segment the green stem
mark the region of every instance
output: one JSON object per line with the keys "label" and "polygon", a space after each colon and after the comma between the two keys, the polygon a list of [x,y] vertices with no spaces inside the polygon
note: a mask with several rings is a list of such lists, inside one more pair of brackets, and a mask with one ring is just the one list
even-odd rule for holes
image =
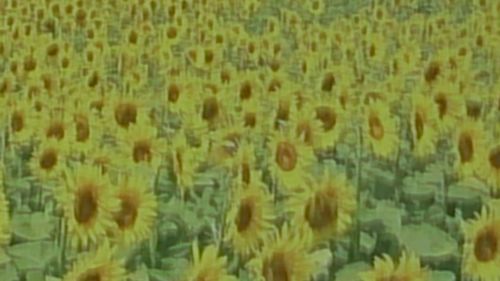
{"label": "green stem", "polygon": [[[362,175],[362,155],[363,151],[362,146],[363,146],[362,135],[362,128],[358,126],[357,134],[358,144],[357,149],[356,174],[356,198],[357,206],[361,206],[361,197]],[[357,215],[354,222],[354,236],[351,242],[350,256],[350,260],[356,260],[359,258],[360,240],[360,235],[361,229],[360,225],[359,216]]]}

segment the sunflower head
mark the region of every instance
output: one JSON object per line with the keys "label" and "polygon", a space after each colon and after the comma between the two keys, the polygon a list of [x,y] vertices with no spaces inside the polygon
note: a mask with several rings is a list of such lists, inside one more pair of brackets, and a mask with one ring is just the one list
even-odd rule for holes
{"label": "sunflower head", "polygon": [[200,252],[197,239],[195,240],[192,247],[193,261],[190,266],[185,273],[185,277],[181,280],[189,281],[194,280],[217,281],[236,281],[237,279],[235,276],[231,275],[227,272],[227,257],[219,257],[217,251],[217,247],[213,245],[210,245],[204,248],[202,252]]}
{"label": "sunflower head", "polygon": [[368,141],[364,142],[369,146],[376,155],[385,158],[389,158],[397,147],[398,141],[397,127],[395,121],[390,114],[389,107],[383,103],[378,101],[376,102],[370,103],[366,109],[364,116],[364,135]]}

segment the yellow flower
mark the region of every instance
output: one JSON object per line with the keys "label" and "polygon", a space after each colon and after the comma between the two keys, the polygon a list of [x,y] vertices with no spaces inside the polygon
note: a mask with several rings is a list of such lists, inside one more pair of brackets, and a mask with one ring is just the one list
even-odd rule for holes
{"label": "yellow flower", "polygon": [[429,273],[426,269],[422,268],[418,257],[414,255],[403,252],[402,256],[401,256],[397,265],[394,262],[387,254],[383,254],[382,258],[376,257],[374,263],[373,269],[369,271],[360,273],[359,275],[362,281],[394,280],[422,281],[426,281],[430,279]]}
{"label": "yellow flower", "polygon": [[35,132],[34,130],[36,121],[33,117],[34,113],[32,108],[28,100],[24,98],[20,98],[6,105],[7,111],[8,124],[9,136],[10,141],[14,144],[22,144],[30,141],[33,136]]}
{"label": "yellow flower", "polygon": [[463,256],[463,271],[466,276],[476,280],[489,281],[499,280],[500,276],[500,226],[500,220],[495,217],[493,213],[488,213],[484,207],[479,215],[474,219],[464,223],[463,228],[465,236],[465,240]]}
{"label": "yellow flower", "polygon": [[124,260],[117,260],[114,256],[116,253],[115,249],[110,247],[108,243],[105,243],[97,249],[97,250],[80,255],[74,263],[71,270],[63,277],[63,281],[86,281],[95,280],[118,281],[126,281],[126,271],[124,267]]}
{"label": "yellow flower", "polygon": [[5,196],[3,184],[0,188],[0,246],[6,245],[10,242],[11,232],[10,226],[9,207],[9,202],[6,198]]}
{"label": "yellow flower", "polygon": [[412,135],[413,145],[413,151],[416,156],[420,158],[429,156],[435,153],[436,148],[437,136],[436,128],[437,126],[437,112],[434,107],[432,101],[422,94],[414,93],[413,97],[412,108],[410,119],[410,127]]}
{"label": "yellow flower", "polygon": [[447,133],[454,129],[457,124],[460,120],[466,114],[465,109],[465,104],[463,98],[459,93],[459,88],[456,84],[449,82],[444,81],[438,83],[432,91],[432,98],[438,111],[438,123],[439,131],[443,133]]}
{"label": "yellow flower", "polygon": [[346,125],[345,124],[346,120],[345,119],[344,112],[341,110],[340,105],[334,98],[321,97],[313,101],[313,105],[315,112],[315,118],[321,122],[321,126],[322,136],[318,144],[320,149],[330,148],[335,147],[341,136]]}
{"label": "yellow flower", "polygon": [[54,139],[48,139],[43,141],[37,146],[29,163],[31,170],[36,177],[43,181],[52,180],[58,180],[61,175],[63,170],[66,166],[67,147],[64,143],[60,143]]}
{"label": "yellow flower", "polygon": [[318,120],[316,111],[310,103],[306,103],[301,109],[293,112],[290,117],[290,122],[291,128],[294,132],[296,138],[297,138],[304,144],[314,149],[317,149],[323,147],[324,137],[322,126],[322,122]]}
{"label": "yellow flower", "polygon": [[142,97],[140,98],[131,94],[121,94],[114,92],[107,94],[106,98],[109,98],[109,106],[104,107],[104,119],[107,125],[107,129],[112,133],[127,130],[131,125],[139,123],[148,123],[149,108],[147,98]]}
{"label": "yellow flower", "polygon": [[459,176],[464,177],[472,176],[479,171],[478,170],[479,159],[484,152],[484,138],[485,136],[481,122],[468,119],[463,122],[457,130],[454,138],[455,166],[458,171]]}
{"label": "yellow flower", "polygon": [[231,244],[237,253],[245,257],[257,251],[261,245],[269,236],[270,232],[273,228],[272,220],[274,219],[272,196],[265,190],[266,186],[259,181],[255,182],[245,187],[241,186],[237,187],[236,191],[231,201],[232,203],[227,215],[227,233],[226,238]]}
{"label": "yellow flower", "polygon": [[288,225],[284,225],[279,233],[276,230],[272,239],[266,240],[260,251],[256,255],[248,264],[248,267],[254,276],[254,280],[261,281],[287,280],[304,281],[310,280],[312,275],[316,272],[316,267],[312,255],[309,251],[311,237],[302,236],[292,232]]}
{"label": "yellow flower", "polygon": [[157,137],[157,129],[153,126],[142,123],[137,123],[135,124],[131,124],[127,130],[122,132],[118,135],[118,139],[120,146],[120,151],[125,164],[125,171],[127,168],[140,167],[145,167],[153,171],[156,171],[161,163],[164,156],[165,148],[165,142]]}
{"label": "yellow flower", "polygon": [[186,271],[184,278],[181,279],[184,281],[192,281],[196,280],[215,281],[235,281],[238,279],[234,276],[229,274],[226,269],[227,263],[227,257],[219,257],[218,255],[216,246],[210,245],[204,248],[202,253],[200,253],[197,240],[195,240],[192,247],[193,261],[190,266]]}
{"label": "yellow flower", "polygon": [[196,88],[192,85],[196,85],[197,82],[195,78],[188,75],[183,75],[179,77],[175,77],[171,80],[170,80],[166,86],[166,90],[165,94],[166,98],[166,110],[173,113],[184,114],[191,112],[195,106],[195,99],[193,99],[193,95],[196,94]]}
{"label": "yellow flower", "polygon": [[347,183],[345,177],[341,176],[334,177],[325,172],[322,179],[316,182],[312,182],[300,190],[292,194],[289,200],[288,205],[289,210],[293,215],[295,224],[300,228],[313,234],[315,243],[319,243],[332,238],[336,238],[347,231],[352,221],[352,216],[356,208],[356,202],[354,188]]}
{"label": "yellow flower", "polygon": [[56,105],[50,110],[45,112],[41,115],[41,119],[37,122],[41,122],[37,126],[40,130],[37,137],[41,139],[54,139],[60,142],[65,141],[69,133],[70,127],[70,123],[69,116],[64,112],[63,105]]}
{"label": "yellow flower", "polygon": [[244,185],[249,185],[260,180],[262,175],[261,171],[257,170],[257,166],[255,152],[255,146],[250,142],[246,141],[241,143],[240,147],[231,164],[234,176],[234,180],[237,186]]}
{"label": "yellow flower", "polygon": [[71,121],[68,136],[68,141],[72,150],[76,153],[81,153],[86,154],[96,146],[100,144],[103,134],[103,132],[101,124],[95,115],[91,113],[90,108],[78,107],[71,110],[72,123]]}
{"label": "yellow flower", "polygon": [[305,145],[295,138],[291,137],[289,133],[278,132],[273,135],[269,142],[270,153],[268,161],[270,166],[269,168],[273,176],[281,186],[282,188],[289,189],[302,186],[304,185],[308,167],[314,162],[315,158],[314,154],[311,148]]}
{"label": "yellow flower", "polygon": [[66,184],[53,192],[62,209],[68,225],[68,232],[72,247],[85,249],[100,242],[106,237],[107,233],[115,227],[112,215],[119,211],[119,200],[114,197],[110,182],[106,175],[102,175],[101,171],[96,167],[86,165],[78,166],[76,171],[68,171],[65,176]]}
{"label": "yellow flower", "polygon": [[480,157],[480,162],[478,165],[478,175],[486,182],[492,187],[495,192],[500,192],[500,141],[490,143],[488,146]]}
{"label": "yellow flower", "polygon": [[397,148],[399,141],[397,128],[395,120],[390,114],[388,106],[380,102],[373,102],[367,106],[364,116],[363,128],[365,139],[365,143],[371,148],[375,155],[385,158],[388,158],[392,156]]}
{"label": "yellow flower", "polygon": [[128,246],[142,241],[149,238],[155,223],[157,203],[155,194],[152,191],[153,183],[149,183],[143,176],[135,175],[130,176],[126,176],[119,181],[115,192],[115,196],[120,202],[120,209],[113,213],[114,220],[117,225],[113,238],[120,244]]}
{"label": "yellow flower", "polygon": [[230,167],[234,161],[234,157],[238,154],[239,148],[244,136],[244,129],[240,126],[229,126],[221,128],[213,133],[213,141],[210,153],[210,157],[212,161],[218,165],[221,165],[225,167]]}
{"label": "yellow flower", "polygon": [[196,173],[199,166],[204,159],[205,151],[205,147],[196,148],[189,145],[186,138],[184,131],[180,131],[175,136],[169,154],[171,171],[175,179],[177,187],[180,189],[181,197],[184,198],[186,192],[192,189],[194,185],[194,176]]}

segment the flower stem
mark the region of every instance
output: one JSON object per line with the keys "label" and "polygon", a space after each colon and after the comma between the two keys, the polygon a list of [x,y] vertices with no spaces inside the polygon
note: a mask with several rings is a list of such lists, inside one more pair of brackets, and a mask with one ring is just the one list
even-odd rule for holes
{"label": "flower stem", "polygon": [[[362,135],[362,129],[359,125],[357,132],[357,137],[358,141],[357,148],[356,171],[356,198],[357,206],[360,206],[361,197],[362,175],[362,155],[363,151],[362,148],[363,144]],[[360,225],[359,216],[356,216],[354,223],[354,236],[351,241],[350,260],[356,260],[359,258],[360,240],[360,235],[361,229]]]}

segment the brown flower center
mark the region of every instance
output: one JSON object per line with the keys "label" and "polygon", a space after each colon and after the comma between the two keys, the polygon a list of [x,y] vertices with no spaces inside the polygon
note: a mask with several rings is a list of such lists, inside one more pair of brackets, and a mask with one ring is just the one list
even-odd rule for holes
{"label": "brown flower center", "polygon": [[134,225],[138,215],[138,208],[136,200],[130,195],[126,194],[119,194],[119,198],[121,201],[121,208],[119,212],[114,216],[115,221],[120,229],[123,230],[131,227]]}
{"label": "brown flower center", "polygon": [[176,103],[180,96],[180,91],[179,87],[175,84],[171,84],[168,88],[168,101],[172,103]]}
{"label": "brown flower center", "polygon": [[142,162],[151,162],[153,156],[152,153],[151,148],[151,144],[149,140],[139,140],[134,143],[133,150],[133,159],[135,163]]}
{"label": "brown flower center", "polygon": [[294,170],[297,164],[298,157],[296,149],[294,145],[288,142],[284,141],[278,143],[275,156],[275,160],[278,165],[283,171],[288,172]]}
{"label": "brown flower center", "polygon": [[369,118],[369,130],[370,134],[373,138],[377,140],[381,140],[384,136],[384,128],[382,123],[378,116],[374,115],[371,115]]}
{"label": "brown flower center", "polygon": [[87,272],[79,276],[77,281],[103,281],[103,279],[100,272],[95,270],[91,270],[93,271]]}
{"label": "brown flower center", "polygon": [[44,170],[49,171],[53,169],[56,166],[58,159],[57,149],[49,148],[42,152],[39,162],[40,167]]}
{"label": "brown flower center", "polygon": [[138,110],[136,105],[130,102],[124,102],[117,105],[114,110],[114,114],[115,120],[119,126],[123,127],[124,128],[128,128],[131,123],[135,123],[136,122],[137,114],[137,110]]}
{"label": "brown flower center", "polygon": [[65,132],[65,128],[63,123],[59,121],[55,121],[51,123],[46,132],[46,137],[51,138],[55,138],[58,140],[60,140],[64,138]]}
{"label": "brown flower center", "polygon": [[256,123],[257,121],[257,117],[255,112],[246,112],[244,116],[244,126],[246,127],[255,128]]}
{"label": "brown flower center", "polygon": [[280,122],[284,122],[288,120],[289,119],[290,107],[289,103],[286,101],[280,101],[278,107],[277,113],[275,121],[275,129],[279,128],[280,124]]}
{"label": "brown flower center", "polygon": [[272,255],[270,259],[266,260],[265,261],[262,268],[262,275],[266,281],[291,281],[292,279],[291,275],[290,270],[287,264],[287,259],[284,253],[277,252]]}
{"label": "brown flower center", "polygon": [[489,156],[489,161],[491,166],[498,170],[499,168],[500,170],[500,146],[498,146],[496,147],[490,151]]}
{"label": "brown flower center", "polygon": [[415,129],[417,140],[420,140],[422,137],[424,133],[424,122],[422,114],[419,112],[418,111],[415,115]]}
{"label": "brown flower center", "polygon": [[241,201],[239,208],[238,213],[236,217],[235,222],[237,229],[238,232],[242,232],[248,229],[252,221],[252,220],[254,213],[254,209],[253,211],[254,206],[252,201],[248,198]]}
{"label": "brown flower center", "polygon": [[436,97],[435,98],[434,100],[438,107],[439,118],[441,119],[447,114],[448,108],[448,101],[445,96],[444,94],[441,94]]}
{"label": "brown flower center", "polygon": [[302,122],[298,124],[296,128],[296,135],[300,138],[308,145],[312,145],[313,143],[313,132],[311,127],[309,123],[307,122]]}
{"label": "brown flower center", "polygon": [[477,260],[481,262],[488,262],[492,260],[497,256],[498,252],[498,237],[497,233],[495,233],[493,229],[487,229],[481,233],[477,236],[474,242],[474,254]]}
{"label": "brown flower center", "polygon": [[436,62],[431,62],[433,63],[430,63],[426,70],[424,74],[425,81],[428,83],[430,83],[434,82],[437,78],[441,71],[440,65]]}
{"label": "brown flower center", "polygon": [[12,113],[11,120],[11,127],[14,133],[15,131],[16,133],[22,131],[24,127],[24,115],[22,111],[15,111]]}
{"label": "brown flower center", "polygon": [[316,109],[316,118],[320,120],[323,124],[323,128],[325,131],[329,131],[335,128],[337,120],[337,116],[333,108],[326,106],[318,106]]}
{"label": "brown flower center", "polygon": [[462,133],[459,138],[458,148],[461,162],[464,163],[469,162],[472,160],[474,153],[473,143],[472,139],[470,135],[466,133]]}
{"label": "brown flower center", "polygon": [[202,110],[202,119],[206,121],[213,121],[219,114],[219,105],[217,99],[214,97],[209,97],[204,100]]}
{"label": "brown flower center", "polygon": [[243,82],[240,88],[240,99],[243,100],[247,100],[251,98],[253,92],[251,84],[247,81]]}
{"label": "brown flower center", "polygon": [[242,163],[241,166],[241,172],[242,182],[246,184],[250,184],[251,179],[251,175],[250,166],[248,163]]}
{"label": "brown flower center", "polygon": [[332,74],[334,73],[326,73],[322,81],[321,87],[322,91],[329,92],[334,88],[332,87],[336,84],[336,80],[334,75]]}
{"label": "brown flower center", "polygon": [[98,187],[90,183],[86,183],[88,184],[82,185],[76,195],[74,209],[74,216],[76,221],[80,224],[85,224],[89,223],[97,216],[98,208],[98,201],[96,191]]}
{"label": "brown flower center", "polygon": [[76,138],[77,142],[84,142],[88,140],[90,136],[90,129],[88,120],[86,116],[80,114],[75,116],[74,120],[76,129]]}
{"label": "brown flower center", "polygon": [[325,192],[317,192],[312,200],[311,198],[305,208],[304,216],[308,223],[311,228],[316,230],[321,229],[330,225],[336,221],[338,216],[338,211],[336,206],[335,197]]}

